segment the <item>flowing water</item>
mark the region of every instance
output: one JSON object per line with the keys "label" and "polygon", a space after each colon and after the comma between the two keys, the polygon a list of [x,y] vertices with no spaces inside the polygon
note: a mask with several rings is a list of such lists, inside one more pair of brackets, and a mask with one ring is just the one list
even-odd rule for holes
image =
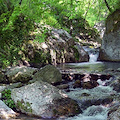
{"label": "flowing water", "polygon": [[[88,107],[85,108],[86,105],[87,107],[87,102],[85,103],[83,102],[89,100],[91,101],[95,99],[95,101],[106,98],[109,96],[111,96],[111,94],[116,94],[116,90],[115,92],[111,87],[107,86],[103,86],[101,85],[92,89],[75,89],[68,93],[67,94],[69,97],[77,101],[80,107],[83,108],[83,113],[73,117],[67,118],[65,119],[68,120],[107,120],[107,115],[109,107],[101,105],[92,105]],[[83,94],[85,94],[88,96],[83,96]]]}
{"label": "flowing water", "polygon": [[120,68],[120,62],[105,62],[97,61],[99,54],[99,49],[93,49],[88,47],[84,47],[84,49],[87,53],[88,51],[89,57],[89,62],[73,63],[67,63],[58,65],[58,67],[62,69],[63,70],[73,70],[77,72],[83,72],[81,73],[86,72],[91,72],[89,73],[94,72],[100,72],[108,69],[111,70],[118,70],[116,69]]}
{"label": "flowing water", "polygon": [[[107,115],[109,107],[104,105],[98,104],[100,105],[93,105],[95,104],[89,105],[84,102],[87,100],[88,100],[92,101],[98,99],[98,100],[103,99],[110,96],[114,94],[117,94],[116,91],[113,90],[112,87],[108,86],[104,86],[105,84],[106,83],[111,81],[112,79],[107,80],[105,81],[101,81],[99,78],[98,80],[99,86],[92,89],[88,89],[76,88],[74,89],[71,83],[68,84],[71,84],[69,90],[70,88],[70,91],[65,93],[69,96],[69,97],[77,101],[79,105],[83,112],[83,113],[73,117],[65,118],[61,118],[55,120],[108,120],[107,119]],[[89,62],[77,63],[69,63],[63,64],[56,66],[63,70],[66,70],[71,71],[69,70],[75,71],[80,73],[81,72],[83,73],[88,72],[90,73],[98,71],[97,72],[105,71],[103,70],[108,69],[110,69],[115,70],[119,68],[120,68],[120,63],[106,62],[97,62],[97,59],[99,54],[99,50],[97,49],[92,49],[85,47],[83,48],[88,52],[90,57]],[[30,120],[39,120],[34,118]],[[41,120],[48,120],[46,119],[38,119]],[[48,119],[50,120],[54,120],[56,119]]]}
{"label": "flowing water", "polygon": [[[91,105],[89,106],[83,102],[87,100],[87,99],[92,101],[98,99],[98,100],[103,99],[109,97],[114,94],[119,94],[115,91],[114,91],[112,87],[108,86],[103,86],[107,83],[105,82],[109,82],[113,79],[111,77],[110,79],[105,81],[100,81],[102,80],[98,79],[99,86],[92,89],[84,89],[78,88],[74,89],[71,85],[70,92],[65,93],[69,96],[69,97],[77,101],[79,105],[82,109],[83,106],[82,112],[83,110],[83,113],[73,117],[66,118],[65,120],[107,120],[107,115],[109,107],[99,104],[101,105]],[[86,47],[83,48],[88,52],[88,53],[90,57],[89,62],[77,63],[68,63],[60,65],[58,66],[63,70],[68,70],[81,73],[88,73],[101,72],[107,69],[108,70],[118,70],[116,69],[120,68],[120,63],[112,62],[98,62],[97,59],[99,55],[99,50],[97,49],[93,49]],[[83,96],[83,94],[87,95],[88,96]],[[84,107],[87,106],[89,107]]]}
{"label": "flowing water", "polygon": [[83,113],[84,114],[80,114],[77,116],[66,119],[67,120],[106,120],[107,118],[107,108],[103,106],[93,106],[95,105],[92,106],[87,108]]}

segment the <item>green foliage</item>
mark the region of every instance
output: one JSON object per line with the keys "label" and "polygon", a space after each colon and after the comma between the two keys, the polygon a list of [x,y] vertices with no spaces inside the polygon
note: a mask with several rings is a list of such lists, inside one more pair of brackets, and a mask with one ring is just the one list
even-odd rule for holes
{"label": "green foliage", "polygon": [[[34,31],[36,27],[40,24],[41,26],[48,25],[55,28],[61,28],[66,30],[73,35],[72,31],[73,29],[74,33],[78,32],[78,30],[83,32],[82,29],[87,30],[90,26],[92,27],[98,22],[105,19],[108,15],[110,13],[104,1],[105,0],[22,0],[21,6],[19,3],[19,0],[0,0],[0,61],[2,61],[4,67],[9,65],[13,65],[17,64],[17,61],[23,57],[18,54],[21,49],[21,48],[25,41],[29,40],[30,33]],[[40,43],[45,41],[48,35],[47,32],[48,34],[49,29],[45,29],[41,27],[40,33],[36,34],[35,36],[35,40],[39,41]],[[120,8],[119,3],[120,5],[120,0],[114,0],[114,2],[111,0],[107,0],[109,7],[114,11],[118,8]],[[91,34],[90,32],[89,35]]]}
{"label": "green foliage", "polygon": [[11,97],[11,90],[7,89],[3,91],[2,92],[2,99],[3,101],[8,107],[16,109],[14,108],[16,107],[14,102]]}
{"label": "green foliage", "polygon": [[21,47],[24,42],[25,39],[26,41],[29,34],[29,31],[33,29],[34,27],[33,21],[27,16],[25,14],[21,13],[21,8],[19,6],[15,6],[11,8],[10,9],[10,10],[6,12],[5,11],[1,14],[0,19],[0,50],[0,61],[2,61],[3,65],[3,67],[5,67],[9,65],[13,65],[17,64],[17,61],[22,57],[18,55],[18,53],[21,49]]}
{"label": "green foliage", "polygon": [[24,103],[23,101],[17,101],[17,106],[27,112],[32,113],[32,111],[31,104],[28,102]]}

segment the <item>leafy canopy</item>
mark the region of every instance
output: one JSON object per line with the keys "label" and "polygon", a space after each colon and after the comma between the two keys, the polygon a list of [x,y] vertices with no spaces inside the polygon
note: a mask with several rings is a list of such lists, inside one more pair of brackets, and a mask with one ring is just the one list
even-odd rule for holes
{"label": "leafy canopy", "polygon": [[[118,0],[66,0],[0,0],[0,60],[5,66],[10,65],[16,64],[16,61],[22,58],[22,56],[18,54],[21,49],[24,42],[28,40],[31,32],[35,30],[36,26],[43,24],[44,25],[46,24],[51,26],[55,28],[61,28],[66,30],[71,33],[71,29],[72,25],[77,26],[75,22],[76,21],[78,21],[82,29],[87,24],[91,25],[89,26],[94,26],[94,24],[100,21],[105,19],[108,15],[112,10],[112,12],[119,8],[120,1]],[[37,38],[41,42],[45,40],[46,36],[47,29],[43,29],[39,35],[36,35],[36,40]]]}

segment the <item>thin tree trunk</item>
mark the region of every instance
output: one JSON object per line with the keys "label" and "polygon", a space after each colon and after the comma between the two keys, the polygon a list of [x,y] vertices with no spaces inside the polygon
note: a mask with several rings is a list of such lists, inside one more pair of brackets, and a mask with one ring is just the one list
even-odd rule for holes
{"label": "thin tree trunk", "polygon": [[104,1],[106,5],[106,6],[111,13],[112,11],[112,10],[108,4],[107,0],[104,0]]}
{"label": "thin tree trunk", "polygon": [[22,1],[23,0],[20,0],[19,5],[21,5]]}
{"label": "thin tree trunk", "polygon": [[[72,19],[70,19],[70,35],[72,35],[73,30]],[[72,9],[73,5],[73,0],[71,0],[70,6]]]}
{"label": "thin tree trunk", "polygon": [[88,8],[85,14],[85,19],[86,19],[87,14],[90,8],[91,3],[90,5],[91,1],[91,0],[90,0],[88,6]]}

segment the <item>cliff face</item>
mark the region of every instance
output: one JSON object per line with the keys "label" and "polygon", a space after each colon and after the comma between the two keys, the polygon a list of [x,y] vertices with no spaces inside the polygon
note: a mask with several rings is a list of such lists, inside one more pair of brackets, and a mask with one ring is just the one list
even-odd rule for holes
{"label": "cliff face", "polygon": [[117,10],[111,14],[110,14],[106,20],[106,29],[103,39],[101,48],[100,53],[100,60],[111,61],[120,61],[120,9]]}

